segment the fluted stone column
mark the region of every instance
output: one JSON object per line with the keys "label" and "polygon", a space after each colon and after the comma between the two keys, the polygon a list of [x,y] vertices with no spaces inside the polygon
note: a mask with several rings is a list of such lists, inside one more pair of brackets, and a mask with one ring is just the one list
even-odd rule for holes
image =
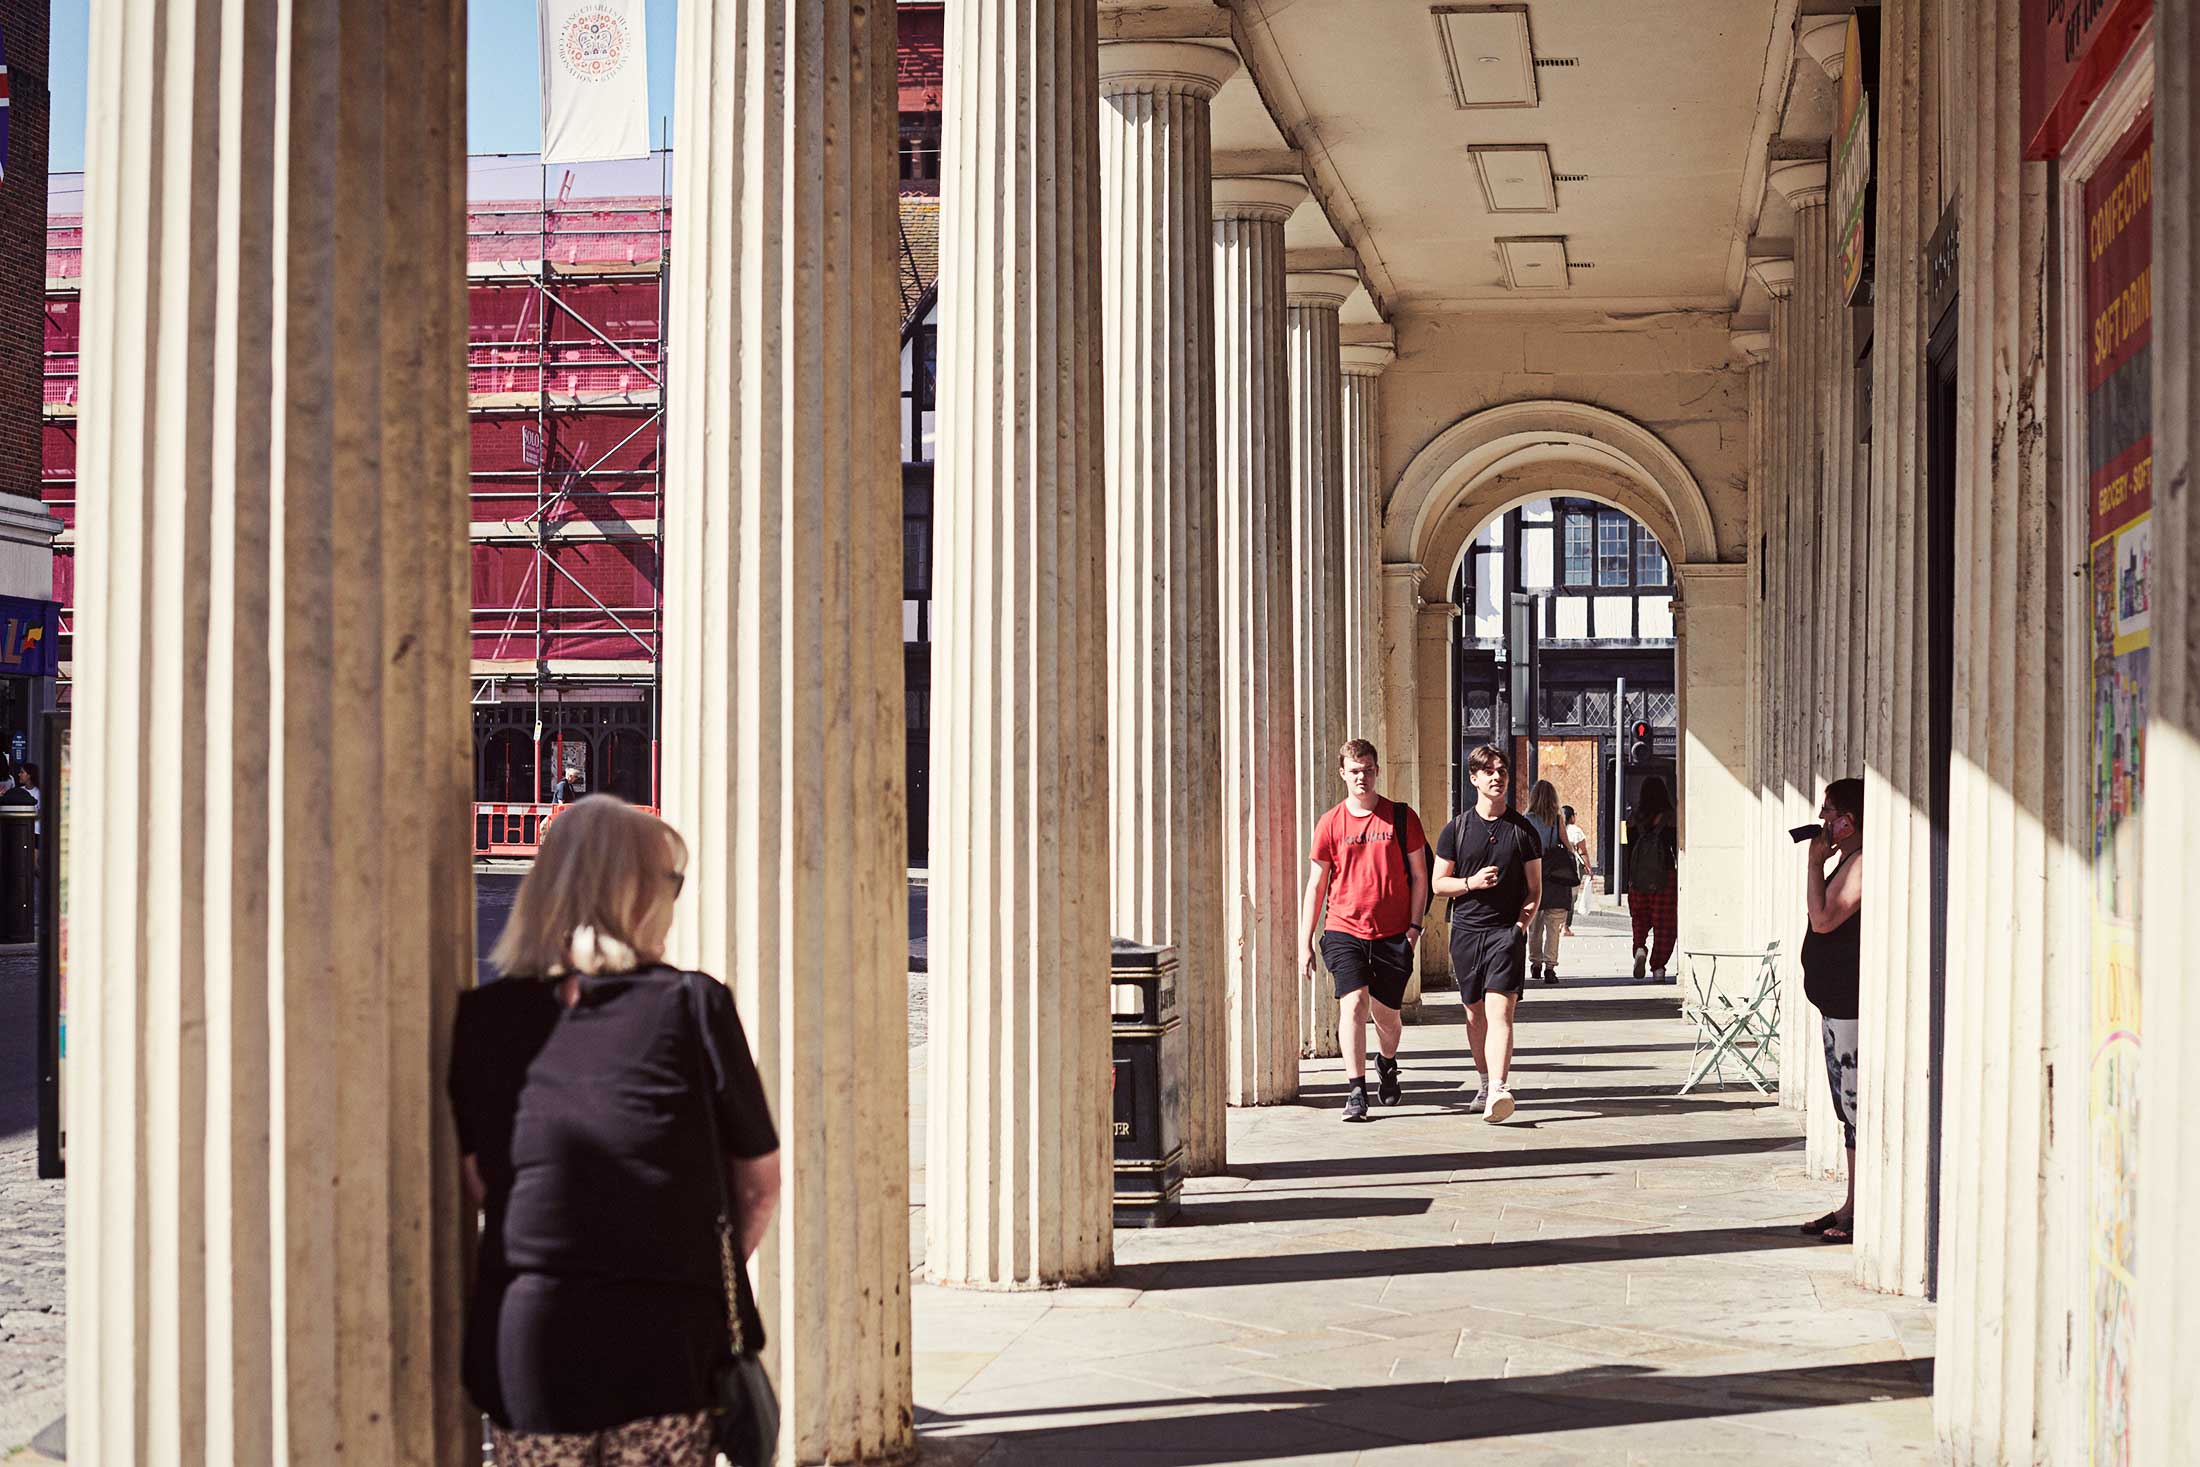
{"label": "fluted stone column", "polygon": [[[1935,22],[1918,0],[1882,9],[1882,126],[1874,281],[1873,432],[1866,574],[1872,589],[1864,747],[1867,844],[1861,936],[1857,1245],[1858,1281],[1886,1291],[1923,1292],[1927,1217],[1922,1202],[1931,1124],[1924,1081],[1929,1067],[1929,674],[1927,564],[1925,248],[1940,212],[1935,150],[1923,131],[1933,105],[1922,90],[1940,63],[1927,54]],[[1990,841],[1959,846],[1955,883],[1994,864]],[[1988,597],[1989,567],[1959,570],[1958,606],[1970,596]],[[1963,23],[1950,17],[1958,55],[1972,48]],[[1965,125],[1950,154],[1976,135]],[[1967,833],[1984,836],[1984,818]],[[1962,904],[1951,889],[1951,915]]]}
{"label": "fluted stone column", "polygon": [[1355,735],[1375,740],[1381,719],[1379,654],[1381,497],[1383,489],[1380,443],[1379,379],[1397,353],[1388,341],[1345,344],[1340,348],[1345,580],[1344,602],[1346,699],[1347,721]]}
{"label": "fluted stone column", "polygon": [[[1426,607],[1420,597],[1425,571],[1418,563],[1397,562],[1381,565],[1379,584],[1379,638],[1382,661],[1380,725],[1372,736],[1384,760],[1385,785],[1394,797],[1406,799],[1421,812],[1432,848],[1445,807],[1425,803],[1422,750],[1430,748],[1433,761],[1444,759],[1442,734],[1432,746],[1425,742],[1422,690],[1426,620],[1431,616],[1439,629],[1448,624],[1449,606]],[[1448,951],[1438,932],[1435,940],[1423,940],[1408,991],[1409,1001],[1417,1004],[1423,991],[1442,982],[1432,982],[1431,963],[1448,974]],[[1442,683],[1448,696],[1448,674]]]}
{"label": "fluted stone column", "polygon": [[1100,1278],[1111,1266],[1112,1167],[1109,1012],[1107,717],[1095,704],[1107,687],[1097,12],[1093,0],[1032,7],[1009,0],[953,0],[947,9],[941,225],[943,308],[939,347],[940,456],[936,465],[929,1091],[926,1190],[926,1271],[940,1283],[1022,1288]]}
{"label": "fluted stone column", "polygon": [[205,1462],[456,1466],[481,1454],[457,1380],[466,1209],[442,1083],[456,994],[473,972],[465,445],[463,5],[281,4],[253,16],[213,0],[100,0],[92,23],[86,313],[69,862],[68,1434],[71,1460],[110,1467]]}
{"label": "fluted stone column", "polygon": [[1294,179],[1216,179],[1212,192],[1220,554],[1222,794],[1229,1098],[1231,1105],[1271,1104],[1296,1098],[1301,1047],[1301,997],[1296,965],[1297,902],[1306,862],[1298,843],[1289,456],[1284,223],[1308,191]]}
{"label": "fluted stone column", "polygon": [[[1393,791],[1412,802],[1421,816],[1430,847],[1429,868],[1433,872],[1433,843],[1453,809],[1455,797],[1451,784],[1454,768],[1449,732],[1452,717],[1453,659],[1463,608],[1448,600],[1425,601],[1416,612],[1413,697],[1419,728],[1414,779],[1392,783]],[[1405,997],[1409,1013],[1418,1016],[1423,989],[1453,987],[1445,925],[1437,921],[1419,946],[1419,957]]]}
{"label": "fluted stone column", "polygon": [[[1787,314],[1790,493],[1790,571],[1804,606],[1793,664],[1801,675],[1789,726],[1791,783],[1796,800],[1794,824],[1813,819],[1825,784],[1842,773],[1831,765],[1836,659],[1844,666],[1847,605],[1839,536],[1828,450],[1837,428],[1829,420],[1830,380],[1843,369],[1835,359],[1826,163],[1819,159],[1776,162],[1768,171],[1768,186],[1785,197],[1794,218],[1794,273]],[[1845,1174],[1842,1136],[1821,1065],[1816,1066],[1806,1113],[1806,1165],[1817,1176]],[[1802,1048],[1784,1051],[1790,1054],[1822,1054],[1819,1014],[1801,996],[1799,964],[1795,994],[1806,1025]],[[1787,862],[1794,874],[1794,929],[1800,942],[1805,874],[1800,856],[1791,850]]]}
{"label": "fluted stone column", "polygon": [[[2189,288],[2154,295],[2154,483],[2186,487],[2155,499],[2155,551],[2152,603],[2153,668],[2144,797],[2161,816],[2144,822],[2141,856],[2140,955],[2146,1050],[2150,1056],[2189,1056],[2200,1043],[2200,996],[2193,978],[2193,954],[2200,951],[2200,912],[2191,898],[2191,872],[2200,866],[2200,832],[2180,814],[2200,804],[2200,583],[2200,521],[2193,500],[2195,430],[2190,407],[2200,389],[2200,302]],[[2145,1295],[2138,1322],[2135,1461],[2200,1461],[2200,1410],[2190,1390],[2190,1363],[2200,1356],[2200,1266],[2184,1243],[2200,1197],[2200,1079],[2192,1064],[2151,1060],[2141,1066],[2137,1258]],[[2193,92],[2200,79],[2200,22],[2189,5],[2160,11],[2155,92],[2154,266],[2158,280],[2190,282],[2200,268],[2200,115]]]}
{"label": "fluted stone column", "polygon": [[[791,1462],[845,1462],[899,1453],[912,1442],[907,1188],[905,771],[897,423],[895,415],[895,27],[890,7],[858,11],[822,0],[740,0],[685,8],[681,32],[669,340],[661,797],[665,816],[690,842],[689,892],[675,928],[675,959],[732,987],[771,1100],[786,1160],[783,1211],[760,1251],[760,1302],[783,1401],[781,1455]],[[769,68],[736,63],[756,27],[768,28],[786,50]]]}
{"label": "fluted stone column", "polygon": [[[1293,541],[1292,568],[1296,642],[1294,683],[1297,715],[1298,847],[1303,871],[1319,817],[1344,796],[1337,772],[1339,745],[1350,736],[1345,698],[1344,536],[1339,309],[1355,283],[1350,276],[1321,273],[1293,273],[1287,276]],[[1302,1054],[1312,1057],[1336,1056],[1339,1052],[1334,993],[1319,970],[1301,989]]]}
{"label": "fluted stone column", "polygon": [[1112,42],[1100,47],[1100,123],[1107,489],[1111,930],[1116,937],[1177,947],[1186,1060],[1180,1117],[1187,1172],[1199,1176],[1220,1171],[1225,1157],[1228,1044],[1222,897],[1220,691],[1213,242],[1210,209],[1209,99],[1239,63],[1227,49],[1180,42]]}
{"label": "fluted stone column", "polygon": [[[1798,575],[1799,545],[1808,543],[1807,504],[1802,489],[1802,455],[1793,448],[1797,439],[1796,382],[1803,375],[1804,351],[1794,287],[1793,257],[1764,257],[1753,262],[1752,269],[1771,298],[1767,376],[1765,439],[1767,572],[1763,620],[1769,693],[1764,743],[1774,830],[1781,833],[1806,819],[1807,797],[1798,787],[1798,724],[1805,722],[1808,697],[1802,651],[1808,626],[1807,583]],[[1802,858],[1791,849],[1780,853],[1776,835],[1768,884],[1771,932],[1782,941],[1781,1051],[1785,1055],[1822,1055],[1817,1017],[1804,996],[1797,952],[1803,927]],[[1807,1112],[1813,1094],[1826,1089],[1822,1063],[1781,1066],[1782,1107]]]}

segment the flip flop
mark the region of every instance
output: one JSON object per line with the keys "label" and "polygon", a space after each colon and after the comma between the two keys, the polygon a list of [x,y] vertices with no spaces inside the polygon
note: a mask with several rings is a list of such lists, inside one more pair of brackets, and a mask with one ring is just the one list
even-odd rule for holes
{"label": "flip flop", "polygon": [[1820,1241],[1829,1244],[1849,1244],[1853,1242],[1853,1219],[1840,1219],[1819,1234]]}
{"label": "flip flop", "polygon": [[1827,1231],[1843,1221],[1841,1214],[1836,1211],[1800,1225],[1799,1230],[1803,1235],[1816,1237],[1823,1236]]}

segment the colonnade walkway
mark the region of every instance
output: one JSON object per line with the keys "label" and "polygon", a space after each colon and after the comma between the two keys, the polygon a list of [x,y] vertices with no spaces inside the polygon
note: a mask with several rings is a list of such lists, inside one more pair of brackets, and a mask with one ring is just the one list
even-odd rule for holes
{"label": "colonnade walkway", "polygon": [[[1794,1225],[1840,1201],[1839,1185],[1805,1176],[1798,1116],[1745,1086],[1676,1098],[1691,1051],[1675,988],[1628,978],[1624,914],[1580,917],[1556,988],[1536,986],[1523,1006],[1514,1120],[1498,1127],[1466,1112],[1473,1071],[1453,994],[1435,995],[1425,1022],[1405,1032],[1405,1103],[1362,1126],[1341,1125],[1342,1062],[1305,1062],[1299,1104],[1229,1114],[1229,1175],[1190,1181],[1179,1226],[1116,1232],[1116,1272],[1107,1286],[1016,1295],[914,1287],[915,1388],[926,1460],[956,1463],[1386,1463],[1689,1464],[1700,1467],[1932,1462],[1930,1304],[1867,1292],[1852,1282],[1850,1250],[1802,1238]],[[921,1215],[913,1243],[921,1277]]]}

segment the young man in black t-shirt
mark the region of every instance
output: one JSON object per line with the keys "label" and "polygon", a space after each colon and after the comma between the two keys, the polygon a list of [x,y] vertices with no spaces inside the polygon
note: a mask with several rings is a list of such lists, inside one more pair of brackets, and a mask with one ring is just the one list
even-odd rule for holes
{"label": "young man in black t-shirt", "polygon": [[1471,753],[1466,764],[1476,803],[1448,824],[1438,838],[1432,888],[1435,895],[1450,897],[1450,947],[1454,978],[1465,1008],[1469,1040],[1482,1081],[1473,1102],[1490,1122],[1501,1122],[1511,1116],[1516,1102],[1507,1084],[1512,1053],[1514,1012],[1526,982],[1526,937],[1542,899],[1542,844],[1532,825],[1509,806],[1509,768],[1502,750],[1485,744]]}

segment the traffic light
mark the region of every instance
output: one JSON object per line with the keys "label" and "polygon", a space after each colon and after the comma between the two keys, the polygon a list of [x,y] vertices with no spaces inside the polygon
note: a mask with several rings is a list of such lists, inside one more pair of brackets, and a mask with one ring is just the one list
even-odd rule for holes
{"label": "traffic light", "polygon": [[1647,721],[1637,720],[1632,727],[1632,735],[1633,741],[1628,752],[1628,763],[1638,765],[1647,760],[1651,751],[1651,727]]}

